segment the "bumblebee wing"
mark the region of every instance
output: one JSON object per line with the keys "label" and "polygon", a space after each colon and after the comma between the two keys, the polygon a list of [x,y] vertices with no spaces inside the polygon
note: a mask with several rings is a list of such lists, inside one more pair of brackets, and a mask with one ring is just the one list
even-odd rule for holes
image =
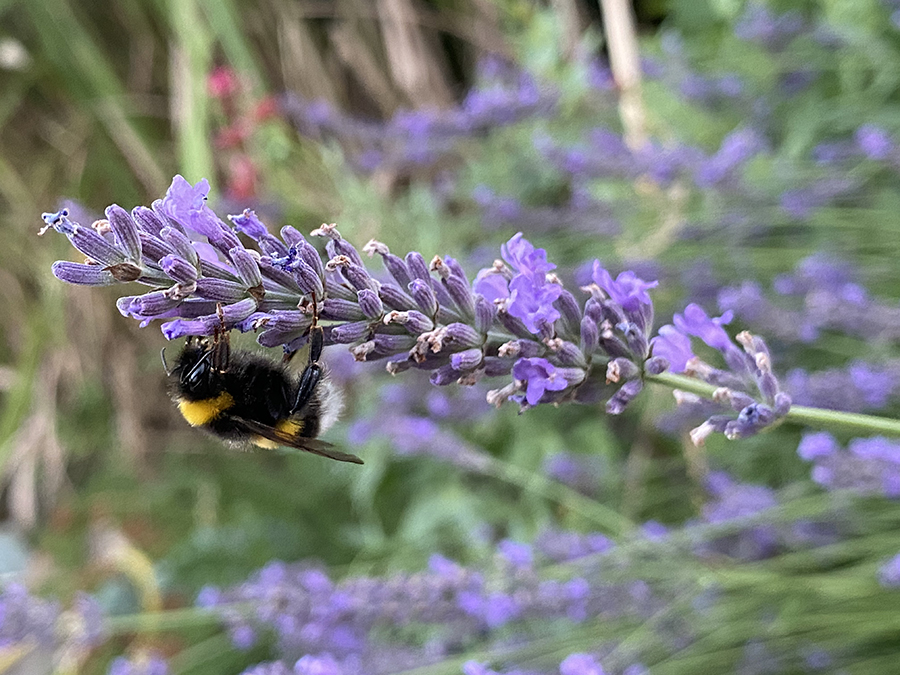
{"label": "bumblebee wing", "polygon": [[344,462],[363,464],[362,460],[357,456],[336,450],[332,444],[316,439],[303,437],[289,434],[269,426],[254,421],[236,417],[230,418],[245,431],[259,436],[284,446],[306,451],[317,455]]}

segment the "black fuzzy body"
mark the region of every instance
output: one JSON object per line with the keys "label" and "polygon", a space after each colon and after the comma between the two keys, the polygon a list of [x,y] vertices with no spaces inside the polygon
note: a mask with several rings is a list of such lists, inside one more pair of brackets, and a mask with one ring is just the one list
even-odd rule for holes
{"label": "black fuzzy body", "polygon": [[215,435],[232,442],[255,442],[256,434],[248,431],[242,421],[248,420],[267,427],[278,428],[286,422],[294,422],[299,429],[291,433],[301,437],[314,438],[319,432],[319,399],[316,395],[301,409],[292,414],[299,386],[299,378],[284,365],[264,356],[244,351],[235,351],[231,353],[227,369],[222,373],[207,368],[203,377],[194,382],[185,382],[184,374],[190,372],[203,358],[208,350],[198,345],[187,345],[180,355],[170,375],[170,392],[174,401],[204,402],[220,396],[224,391],[234,401],[209,420],[197,425]]}

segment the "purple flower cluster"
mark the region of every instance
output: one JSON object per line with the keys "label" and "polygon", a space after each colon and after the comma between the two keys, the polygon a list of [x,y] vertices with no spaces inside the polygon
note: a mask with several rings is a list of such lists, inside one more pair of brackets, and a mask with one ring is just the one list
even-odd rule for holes
{"label": "purple flower cluster", "polygon": [[430,166],[455,154],[458,147],[470,139],[525,120],[542,118],[552,115],[556,106],[557,95],[527,73],[501,64],[482,67],[483,81],[468,93],[459,106],[445,110],[400,110],[387,122],[359,119],[337,110],[325,101],[309,101],[296,94],[287,95],[281,101],[281,109],[301,135],[317,140],[335,140],[346,149],[356,170],[366,174],[379,170],[407,172]]}
{"label": "purple flower cluster", "polygon": [[[209,586],[199,594],[198,606],[217,608],[229,627],[236,646],[246,650],[262,631],[275,633],[280,656],[288,662],[301,657],[292,670],[266,664],[260,673],[332,673],[350,675],[393,672],[445,659],[478,642],[487,649],[504,644],[512,629],[521,637],[531,634],[535,622],[568,622],[574,625],[601,618],[647,617],[660,606],[654,592],[645,585],[604,581],[596,570],[585,568],[569,578],[541,575],[539,566],[550,561],[522,544],[508,541],[500,543],[495,568],[484,570],[467,568],[437,554],[431,558],[428,571],[384,577],[354,577],[335,583],[322,571],[301,565],[269,564],[240,586],[224,592]],[[406,628],[426,629],[428,642],[416,644],[405,641]],[[252,617],[241,613],[239,607],[252,607]],[[606,539],[606,548],[593,546],[595,552],[612,546]]]}
{"label": "purple flower cluster", "polygon": [[846,449],[842,449],[835,438],[827,432],[819,432],[805,435],[798,447],[797,453],[802,459],[814,463],[811,474],[813,481],[829,490],[849,489],[868,494],[880,494],[893,499],[900,497],[900,443],[882,437],[856,438],[850,441]]}
{"label": "purple flower cluster", "polygon": [[753,282],[746,282],[740,286],[723,289],[718,298],[720,311],[731,311],[742,320],[752,323],[767,334],[786,341],[808,343],[817,339],[822,332],[827,330],[838,331],[871,341],[894,341],[900,338],[900,307],[878,301],[870,296],[864,287],[855,281],[853,271],[846,265],[820,254],[800,261],[792,273],[779,276],[773,281],[773,289],[785,302],[777,304],[769,301],[760,286]]}
{"label": "purple flower cluster", "polygon": [[[121,298],[117,303],[121,313],[139,320],[168,319],[161,327],[166,338],[212,334],[220,322],[218,307],[228,328],[257,332],[260,345],[294,351],[305,343],[315,312],[325,322],[325,344],[347,344],[358,361],[386,359],[388,371],[395,374],[413,368],[431,371],[433,384],[472,384],[482,378],[512,374],[512,383],[488,393],[488,399],[498,405],[510,397],[524,406],[580,399],[595,359],[606,365],[606,381],[620,385],[607,401],[607,411],[617,414],[641,391],[643,371],[659,373],[667,366],[662,359],[647,359],[654,311],[647,291],[655,286],[627,270],[615,278],[596,261],[583,303],[563,287],[543,249],[536,249],[519,233],[502,248],[503,260],[480,272],[472,285],[456,259],[436,256],[429,263],[416,251],[399,258],[380,242],[370,241],[362,252],[381,257],[388,275],[379,280],[368,270],[359,252],[331,225],[324,225],[311,234],[326,238],[327,262],[323,262],[317,250],[292,226],[282,228],[280,238],[272,235],[251,210],[230,218],[234,229],[218,218],[205,202],[209,187],[205,180],[193,186],[177,175],[163,200],[128,212],[116,205],[107,208],[107,218],[87,227],[71,221],[66,211],[43,215],[47,225],[64,234],[87,259],[85,263],[56,262],[52,270],[58,278],[75,284],[98,285],[134,281],[157,288],[149,293]],[[255,241],[258,251],[243,247],[238,232]]]}
{"label": "purple flower cluster", "polygon": [[699,148],[688,145],[664,145],[652,140],[637,150],[630,149],[619,134],[605,128],[596,128],[589,133],[585,147],[560,148],[549,139],[542,137],[535,142],[536,149],[549,162],[569,178],[573,185],[582,185],[597,179],[633,180],[644,176],[664,188],[679,179],[691,180],[700,189],[724,189],[737,183],[740,170],[747,162],[766,148],[766,142],[758,132],[750,128],[740,127],[728,134],[714,153],[708,154]]}
{"label": "purple flower cluster", "polygon": [[[702,424],[691,431],[691,440],[700,446],[712,432],[722,432],[730,439],[748,437],[777,422],[787,414],[791,405],[791,397],[783,391],[773,372],[769,351],[763,339],[744,330],[735,337],[742,349],[735,344],[722,326],[732,321],[731,311],[718,318],[710,318],[700,306],[693,304],[687,306],[683,314],[674,316],[674,325],[662,326],[652,342],[654,356],[664,358],[670,365],[671,371],[689,374],[717,387],[713,399],[737,412],[737,418],[727,414],[712,415]],[[693,354],[691,338],[698,338],[709,347],[719,352],[727,366],[727,370],[717,369]],[[691,396],[676,392],[676,400],[694,402]]]}

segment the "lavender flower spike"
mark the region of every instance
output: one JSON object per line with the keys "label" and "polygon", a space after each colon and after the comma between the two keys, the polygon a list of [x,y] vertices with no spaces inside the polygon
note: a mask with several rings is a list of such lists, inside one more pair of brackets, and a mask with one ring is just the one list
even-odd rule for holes
{"label": "lavender flower spike", "polygon": [[[87,264],[59,261],[52,269],[61,280],[82,285],[107,285],[135,281],[149,287],[148,293],[124,296],[117,304],[121,312],[146,324],[160,318],[166,339],[212,334],[220,324],[218,305],[227,327],[257,332],[260,345],[294,351],[306,340],[315,312],[325,323],[325,345],[344,344],[359,361],[386,359],[388,371],[396,374],[412,368],[430,370],[434,384],[472,384],[484,378],[507,378],[488,395],[494,404],[513,399],[524,408],[544,403],[595,401],[598,390],[609,394],[608,411],[618,413],[641,391],[644,373],[658,374],[671,362],[681,368],[689,357],[676,358],[676,350],[656,341],[657,355],[649,357],[653,310],[648,291],[657,285],[626,270],[614,278],[597,262],[593,282],[580,297],[565,289],[544,249],[534,247],[520,232],[501,247],[502,259],[476,275],[474,284],[454,257],[433,254],[430,267],[421,253],[413,251],[400,258],[379,241],[369,241],[362,252],[380,256],[391,278],[374,277],[357,249],[330,223],[311,232],[326,239],[327,260],[292,226],[273,234],[251,210],[221,220],[206,203],[210,185],[204,179],[194,185],[176,175],[164,198],[149,208],[137,207],[130,213],[115,205],[107,210],[108,219],[87,227],[71,221],[67,212],[44,214],[45,228],[63,233],[88,260]],[[754,341],[750,346],[763,390],[778,395],[761,346]],[[770,418],[765,408],[745,415],[751,425]],[[255,248],[244,247],[236,232],[243,233],[255,242]],[[766,403],[778,414],[775,400]],[[592,379],[598,386],[582,386]]]}

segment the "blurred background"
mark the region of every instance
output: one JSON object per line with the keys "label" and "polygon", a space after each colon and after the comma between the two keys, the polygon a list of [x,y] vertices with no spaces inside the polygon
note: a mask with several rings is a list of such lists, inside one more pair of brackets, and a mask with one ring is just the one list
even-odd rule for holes
{"label": "blurred background", "polygon": [[[210,179],[219,216],[253,208],[272,229],[289,223],[304,232],[331,221],[358,248],[374,236],[398,252],[453,255],[473,277],[517,231],[545,250],[570,285],[588,281],[591,260],[661,282],[654,296],[659,326],[692,301],[714,314],[735,311],[734,331],[748,329],[768,339],[778,375],[798,404],[895,416],[900,388],[898,238],[900,151],[900,4],[891,0],[640,0],[633,3],[587,0],[125,0],[91,2],[0,0],[0,386],[0,572],[68,605],[84,589],[113,617],[190,607],[204,585],[231,586],[271,560],[315,561],[337,578],[421,570],[434,553],[477,567],[505,540],[538,545],[550,533],[618,535],[609,523],[630,522],[649,540],[780,504],[801,503],[791,534],[760,539],[759,527],[737,532],[708,556],[681,545],[646,549],[616,572],[672,586],[666,565],[677,563],[713,609],[677,639],[647,637],[661,627],[647,619],[577,643],[571,651],[604,652],[609,641],[632,641],[612,656],[606,672],[622,673],[629,658],[656,672],[891,672],[900,638],[896,617],[858,623],[883,602],[897,603],[877,570],[900,550],[900,509],[884,496],[891,463],[853,467],[845,481],[827,479],[796,451],[804,430],[790,425],[754,438],[693,448],[686,433],[704,418],[702,406],[675,408],[670,391],[651,387],[627,414],[613,419],[588,406],[492,409],[483,398],[490,385],[434,387],[423,372],[389,377],[378,363],[356,363],[339,346],[328,349],[330,371],[347,395],[347,413],[328,438],[365,459],[364,468],[303,457],[234,452],[186,425],[168,399],[158,352],[166,342],[155,325],[141,328],[114,308],[118,290],[65,286],[49,273],[54,259],[79,260],[61,236],[37,238],[41,213],[66,205],[86,224],[114,202],[128,209],[161,198],[174,174]],[[170,673],[237,673],[278,653],[271,645],[238,650],[211,623],[166,630],[124,629],[78,656],[78,672],[105,673],[114,655],[150,649],[169,660]],[[828,488],[854,488],[866,498],[828,497]],[[525,672],[558,672],[538,658]],[[635,22],[615,23],[615,10],[627,9]],[[491,458],[476,471],[466,453]],[[803,621],[830,616],[818,633]],[[428,672],[462,672],[457,662]],[[17,667],[6,650],[0,668]]]}

